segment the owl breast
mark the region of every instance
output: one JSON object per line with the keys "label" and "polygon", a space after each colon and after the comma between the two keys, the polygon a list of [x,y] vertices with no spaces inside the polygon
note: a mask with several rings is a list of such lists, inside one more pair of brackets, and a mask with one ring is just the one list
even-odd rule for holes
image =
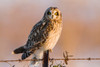
{"label": "owl breast", "polygon": [[62,28],[62,24],[56,24],[55,26],[54,24],[54,29],[51,31],[50,32],[47,40],[46,41],[44,46],[43,46],[45,50],[52,49],[53,49],[57,42],[61,34]]}

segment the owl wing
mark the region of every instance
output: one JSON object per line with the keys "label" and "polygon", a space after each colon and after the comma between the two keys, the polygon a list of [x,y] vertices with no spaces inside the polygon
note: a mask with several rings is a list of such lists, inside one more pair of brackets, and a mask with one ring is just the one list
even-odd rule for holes
{"label": "owl wing", "polygon": [[[25,46],[22,46],[14,50],[12,53],[15,54],[23,53],[21,59],[22,57],[22,60],[26,59],[28,57],[32,54],[35,53],[33,52],[43,46],[45,42],[49,35],[49,33],[53,28],[53,26],[50,21],[46,21],[46,22],[41,21],[39,22],[35,25],[31,31],[31,32],[28,38],[27,42]],[[50,23],[49,24],[49,22],[50,22]]]}
{"label": "owl wing", "polygon": [[41,21],[35,25],[32,30],[28,38],[27,42],[25,46],[26,46],[28,50],[33,50],[33,51],[40,48],[43,44],[41,43],[45,42],[48,35],[48,32],[46,32],[47,28],[47,26],[48,26],[46,22]]}
{"label": "owl wing", "polygon": [[23,60],[28,57],[32,54],[34,53],[34,51],[38,49],[42,46],[43,46],[43,44],[46,40],[48,36],[48,34],[47,30],[48,24],[45,22],[41,21],[35,25],[31,31],[31,32],[28,38],[26,45],[24,46],[25,48],[25,50],[22,56],[22,60]]}

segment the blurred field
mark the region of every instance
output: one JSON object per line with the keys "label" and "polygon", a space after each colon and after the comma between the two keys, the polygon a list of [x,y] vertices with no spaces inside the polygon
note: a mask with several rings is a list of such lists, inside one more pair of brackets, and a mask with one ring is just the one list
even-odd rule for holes
{"label": "blurred field", "polygon": [[[69,53],[70,54],[74,55],[74,57],[100,57],[100,0],[0,0],[0,45],[1,43],[0,52],[0,60],[5,59],[19,59],[21,55],[12,55],[11,53],[15,48],[25,44],[25,43],[30,32],[35,23],[37,23],[42,17],[46,9],[51,6],[57,6],[61,11],[63,15],[63,25],[64,23],[62,34],[56,46],[53,50],[53,53],[50,54],[51,57],[58,57],[56,58],[62,57],[62,56],[63,51],[67,50]],[[84,61],[69,61],[69,67],[99,67],[100,65],[100,61],[90,61],[92,62]],[[0,63],[0,67],[9,67],[8,64],[4,63]],[[21,67],[22,64],[21,63],[16,66],[17,67]]]}

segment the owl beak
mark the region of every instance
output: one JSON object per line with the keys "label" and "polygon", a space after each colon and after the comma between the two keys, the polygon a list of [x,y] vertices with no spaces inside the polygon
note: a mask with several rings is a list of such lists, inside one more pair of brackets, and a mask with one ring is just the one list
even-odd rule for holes
{"label": "owl beak", "polygon": [[54,15],[53,17],[53,14],[51,18],[53,19]]}

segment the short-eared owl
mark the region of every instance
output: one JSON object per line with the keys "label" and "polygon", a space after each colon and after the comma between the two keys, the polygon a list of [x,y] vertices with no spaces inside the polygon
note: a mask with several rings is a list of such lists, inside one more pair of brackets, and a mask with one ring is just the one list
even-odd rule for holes
{"label": "short-eared owl", "polygon": [[[49,7],[45,12],[43,18],[35,25],[31,31],[31,32],[25,45],[18,48],[13,51],[13,54],[16,54],[23,53],[21,59],[23,60],[30,56],[32,53],[33,55],[33,59],[42,59],[43,53],[44,51],[48,50],[52,50],[56,44],[60,36],[62,28],[62,15],[60,11],[57,7]],[[30,62],[33,64],[39,63],[37,62]]]}

